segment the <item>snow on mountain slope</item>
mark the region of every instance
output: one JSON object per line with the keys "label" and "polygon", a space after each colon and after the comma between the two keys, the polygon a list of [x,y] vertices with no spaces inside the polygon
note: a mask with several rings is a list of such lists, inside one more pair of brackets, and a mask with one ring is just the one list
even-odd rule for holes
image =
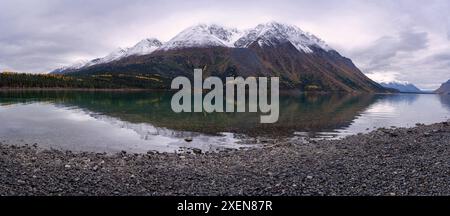
{"label": "snow on mountain slope", "polygon": [[140,55],[145,55],[150,54],[160,47],[162,46],[162,42],[154,38],[148,38],[150,39],[145,39],[141,41],[134,46],[128,49],[127,50],[125,56]]}
{"label": "snow on mountain slope", "polygon": [[216,46],[225,47],[234,47],[234,42],[241,36],[242,32],[236,29],[232,28],[228,28],[213,24],[213,25],[200,24],[188,28],[184,30],[169,41],[160,47],[159,50],[173,50],[185,48],[196,47],[212,47]]}
{"label": "snow on mountain slope", "polygon": [[79,60],[74,63],[70,65],[59,68],[52,71],[52,73],[56,73],[57,74],[62,73],[67,70],[75,70],[84,67],[90,61],[86,60]]}
{"label": "snow on mountain slope", "polygon": [[331,48],[318,38],[311,34],[303,31],[299,28],[295,26],[273,22],[261,24],[252,29],[241,31],[234,28],[228,28],[214,24],[212,25],[201,24],[187,28],[159,48],[159,50],[173,50],[194,47],[212,47],[217,46],[222,47],[241,48],[245,48],[256,41],[261,46],[273,46],[285,42],[290,42],[300,51],[311,53],[313,52],[311,48],[313,46],[329,51]]}
{"label": "snow on mountain slope", "polygon": [[283,24],[275,22],[270,22],[265,24],[261,24],[250,30],[243,37],[236,41],[235,46],[238,47],[247,47],[256,41],[261,47],[268,46],[275,46],[281,43],[287,42],[291,42],[298,50],[307,53],[311,53],[314,51],[310,48],[314,46],[327,51],[331,50],[331,48],[321,40],[315,36],[309,33],[303,31],[299,28],[295,26],[291,25]]}
{"label": "snow on mountain slope", "polygon": [[62,73],[69,70],[74,70],[95,65],[100,64],[108,63],[126,57],[136,55],[145,55],[150,54],[159,48],[163,44],[158,39],[152,38],[141,40],[141,41],[134,46],[129,48],[124,49],[122,48],[118,48],[106,56],[101,58],[97,58],[92,60],[84,60],[78,61],[74,64],[56,69],[51,73]]}
{"label": "snow on mountain slope", "polygon": [[229,28],[214,24],[210,25],[204,24],[195,25],[184,30],[169,41],[163,44],[159,40],[152,38],[142,40],[133,47],[124,49],[119,48],[105,57],[96,59],[89,61],[78,62],[72,65],[56,69],[51,73],[62,73],[79,69],[99,64],[107,63],[118,60],[122,58],[134,55],[145,55],[150,54],[157,50],[162,51],[184,49],[182,48],[202,47],[202,48],[219,46],[219,47],[242,48],[246,48],[252,44],[257,43],[262,47],[269,46],[275,46],[285,42],[289,42],[301,52],[308,53],[313,53],[313,47],[322,49],[326,51],[332,50],[325,42],[310,33],[306,32],[295,26],[276,22],[271,22],[258,25],[254,28],[242,31],[235,28]]}
{"label": "snow on mountain slope", "polygon": [[106,63],[119,59],[127,54],[127,50],[122,48],[117,48],[117,49],[113,51],[113,52],[102,58],[92,61],[89,63],[88,64],[90,67],[90,63],[99,64]]}

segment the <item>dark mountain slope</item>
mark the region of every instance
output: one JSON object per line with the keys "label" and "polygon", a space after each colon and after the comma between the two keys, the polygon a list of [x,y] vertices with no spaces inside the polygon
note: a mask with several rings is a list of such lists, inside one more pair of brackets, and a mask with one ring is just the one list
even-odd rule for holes
{"label": "dark mountain slope", "polygon": [[193,68],[202,68],[205,76],[218,76],[222,78],[229,76],[264,76],[268,77],[275,76],[280,76],[280,87],[284,89],[296,89],[314,91],[339,91],[350,92],[354,91],[377,92],[386,92],[384,88],[366,77],[350,60],[341,56],[335,51],[326,52],[318,49],[313,53],[304,53],[300,52],[288,42],[276,47],[261,47],[255,44],[247,48],[230,48],[222,47],[200,48],[188,48],[181,50],[158,51],[146,56],[133,56],[110,63],[97,65],[71,73],[71,75],[97,75],[102,74],[155,75],[160,76],[164,80],[169,81],[177,76],[184,76],[192,78]]}
{"label": "dark mountain slope", "polygon": [[390,91],[366,77],[349,59],[342,56],[317,37],[292,25],[271,22],[262,24],[244,32],[215,25],[198,25],[186,29],[148,54],[142,55],[123,55],[111,54],[112,57],[120,56],[113,61],[86,66],[65,73],[75,76],[104,76],[106,80],[108,76],[117,77],[133,77],[162,83],[163,87],[168,88],[172,79],[178,76],[192,77],[194,68],[202,68],[205,76],[217,76],[223,78],[231,76],[280,77],[280,88],[285,89],[298,89],[302,91],[375,92],[386,92]]}
{"label": "dark mountain slope", "polygon": [[450,80],[446,81],[448,82],[442,84],[435,92],[435,93],[442,94],[450,94]]}

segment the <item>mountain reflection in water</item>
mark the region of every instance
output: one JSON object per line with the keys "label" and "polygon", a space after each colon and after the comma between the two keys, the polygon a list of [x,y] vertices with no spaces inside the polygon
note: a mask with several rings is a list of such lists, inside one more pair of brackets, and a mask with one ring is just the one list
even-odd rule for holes
{"label": "mountain reflection in water", "polygon": [[[244,147],[239,143],[239,134],[249,137],[261,136],[275,138],[299,136],[334,138],[372,130],[377,127],[402,126],[412,126],[416,123],[431,123],[447,120],[450,116],[450,96],[440,95],[394,94],[390,95],[350,94],[294,94],[280,95],[280,112],[279,121],[274,124],[259,124],[261,113],[174,113],[170,106],[172,92],[99,92],[77,91],[2,91],[0,95],[0,120],[4,122],[9,121],[10,126],[0,125],[0,138],[6,139],[22,136],[32,136],[17,131],[34,131],[34,135],[39,134],[40,139],[47,143],[51,141],[50,133],[54,136],[69,136],[70,145],[79,145],[76,136],[82,136],[86,134],[77,134],[72,140],[67,130],[69,121],[74,122],[77,118],[51,121],[58,127],[44,127],[52,119],[47,116],[56,116],[60,113],[81,117],[90,122],[91,126],[77,125],[90,128],[76,131],[80,133],[88,133],[93,136],[88,130],[101,134],[99,125],[95,126],[98,122],[107,122],[110,131],[119,128],[128,129],[135,135],[122,135],[123,138],[116,138],[121,142],[112,150],[120,150],[122,145],[130,145],[141,142],[144,147],[136,147],[130,151],[153,150],[146,145],[161,146],[155,151],[173,151],[181,147],[192,146],[207,151],[218,148],[227,148],[227,142],[232,149]],[[41,119],[27,120],[19,116],[41,115]],[[193,144],[185,143],[184,137],[195,137]],[[110,147],[114,144],[102,144]],[[94,141],[96,137],[89,137]]]}

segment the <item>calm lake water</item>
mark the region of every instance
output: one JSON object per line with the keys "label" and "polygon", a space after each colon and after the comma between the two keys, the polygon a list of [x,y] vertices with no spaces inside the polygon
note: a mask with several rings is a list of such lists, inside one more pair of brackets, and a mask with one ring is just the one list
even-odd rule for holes
{"label": "calm lake water", "polygon": [[[186,151],[186,149],[196,148],[206,151],[215,151],[227,148],[246,148],[258,146],[251,141],[255,137],[287,139],[306,136],[316,138],[340,138],[351,134],[364,133],[380,127],[409,127],[421,122],[426,124],[443,121],[450,118],[450,95],[424,95],[408,94],[386,95],[357,95],[341,94],[319,95],[315,94],[285,95],[280,96],[280,120],[274,124],[259,124],[259,113],[188,113],[176,114],[170,109],[171,92],[92,92],[58,91],[38,92],[34,91],[2,91],[0,95],[0,142],[15,144],[32,144],[36,143],[42,147],[76,151],[113,152],[124,150],[130,152],[146,152],[150,150],[165,152]],[[186,142],[185,137],[193,137],[193,142]]]}

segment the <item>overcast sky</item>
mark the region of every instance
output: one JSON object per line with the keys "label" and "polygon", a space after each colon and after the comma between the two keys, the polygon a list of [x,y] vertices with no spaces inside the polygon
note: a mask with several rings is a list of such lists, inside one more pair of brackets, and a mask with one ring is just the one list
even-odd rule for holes
{"label": "overcast sky", "polygon": [[24,72],[43,73],[78,60],[101,57],[119,47],[129,47],[146,37],[155,37],[165,42],[185,28],[198,23],[215,23],[238,28],[248,28],[264,22],[277,21],[293,24],[320,37],[343,55],[351,58],[362,71],[370,77],[378,81],[388,81],[395,80],[412,82],[422,89],[434,89],[450,78],[450,0],[317,0],[306,1],[294,0],[217,1],[205,0],[192,1],[182,0],[52,0],[0,0],[0,71],[8,70]]}

